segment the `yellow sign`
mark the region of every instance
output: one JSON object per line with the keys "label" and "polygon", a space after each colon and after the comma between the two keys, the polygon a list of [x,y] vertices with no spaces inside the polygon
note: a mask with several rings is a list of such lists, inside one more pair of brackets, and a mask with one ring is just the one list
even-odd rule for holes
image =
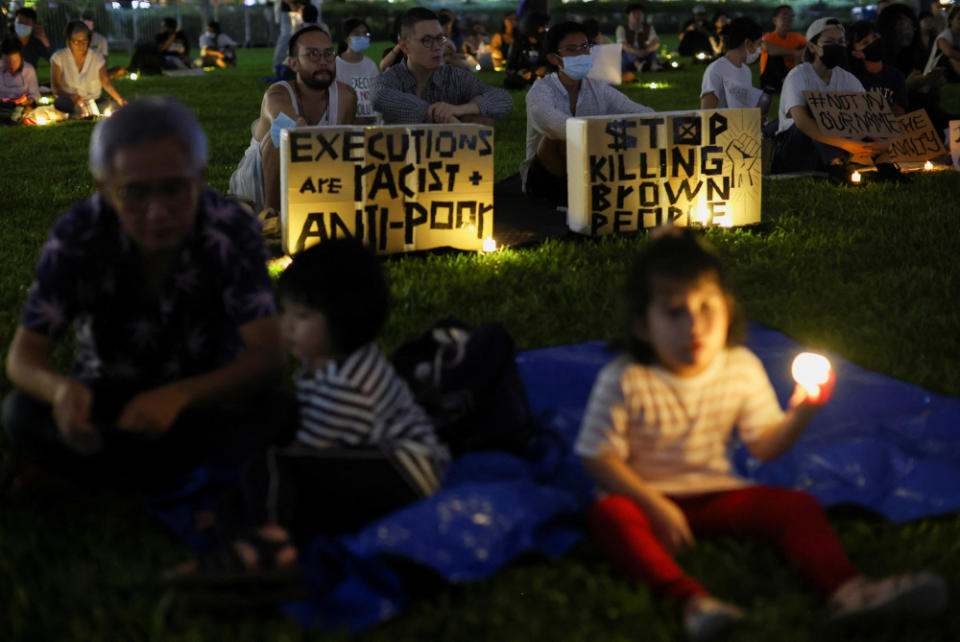
{"label": "yellow sign", "polygon": [[358,237],[379,253],[394,253],[448,246],[466,250],[481,250],[484,238],[493,234],[493,129],[484,126],[464,124],[366,127],[304,127],[285,130],[281,137],[281,233],[284,252],[295,253],[326,239],[347,236]]}
{"label": "yellow sign", "polygon": [[567,120],[568,226],[575,232],[592,235],[635,231],[668,223],[684,226],[738,226],[759,223],[761,214],[761,138],[759,109],[749,108],[576,118]]}

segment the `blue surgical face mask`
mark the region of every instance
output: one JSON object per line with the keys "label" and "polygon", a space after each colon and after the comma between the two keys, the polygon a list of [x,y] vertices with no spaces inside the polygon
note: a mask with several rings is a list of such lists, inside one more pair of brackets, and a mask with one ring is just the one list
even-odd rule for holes
{"label": "blue surgical face mask", "polygon": [[362,52],[369,48],[370,44],[370,40],[369,37],[363,36],[352,36],[349,38],[350,48],[357,52]]}
{"label": "blue surgical face mask", "polygon": [[592,67],[593,59],[591,54],[582,54],[582,55],[562,57],[564,73],[573,80],[579,80],[587,76]]}
{"label": "blue surgical face mask", "polygon": [[17,23],[14,28],[17,36],[22,38],[29,36],[32,32],[32,26],[19,23]]}

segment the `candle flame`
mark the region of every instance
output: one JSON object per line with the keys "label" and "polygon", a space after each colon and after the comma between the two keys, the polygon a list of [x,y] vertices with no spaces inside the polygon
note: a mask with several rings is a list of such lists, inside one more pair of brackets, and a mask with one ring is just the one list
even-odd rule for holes
{"label": "candle flame", "polygon": [[495,252],[497,249],[497,243],[492,237],[488,236],[483,242],[482,247],[483,252],[488,253]]}
{"label": "candle flame", "polygon": [[851,174],[850,178],[851,182],[855,184],[859,184],[861,181],[861,175],[859,171],[855,171]]}
{"label": "candle flame", "polygon": [[820,386],[829,380],[831,365],[827,358],[819,354],[808,352],[801,352],[793,361],[791,370],[794,380],[806,390],[809,396],[814,397],[819,396]]}
{"label": "candle flame", "polygon": [[934,169],[934,167],[931,161],[927,160],[924,164],[923,169],[929,171]]}

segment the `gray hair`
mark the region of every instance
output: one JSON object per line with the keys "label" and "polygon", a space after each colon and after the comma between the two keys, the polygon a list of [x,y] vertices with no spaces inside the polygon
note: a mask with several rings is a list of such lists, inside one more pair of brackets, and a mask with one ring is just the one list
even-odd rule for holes
{"label": "gray hair", "polygon": [[[150,96],[138,99],[117,110],[110,118],[100,120],[93,130],[89,152],[89,165],[95,179],[102,180],[113,171],[113,160],[119,148],[144,145],[151,142],[173,138],[184,146],[189,156],[189,173],[200,175],[207,164],[208,152],[207,140],[202,128],[193,113],[182,103],[170,97],[162,96]],[[157,159],[162,163],[165,159]]]}

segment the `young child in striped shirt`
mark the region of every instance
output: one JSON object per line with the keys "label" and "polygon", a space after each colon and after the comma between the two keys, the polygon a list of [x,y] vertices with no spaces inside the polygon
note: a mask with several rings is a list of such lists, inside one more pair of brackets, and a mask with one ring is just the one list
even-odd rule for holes
{"label": "young child in striped shirt", "polygon": [[297,545],[316,535],[351,532],[380,517],[437,490],[450,454],[438,440],[430,419],[375,343],[388,315],[388,288],[378,258],[353,239],[330,239],[298,254],[278,280],[278,295],[282,308],[281,333],[290,353],[301,363],[296,378],[298,421],[292,443],[271,448],[245,470],[242,497],[235,502],[218,528],[227,543],[181,568],[177,579],[190,584],[193,575],[201,584],[215,574],[254,580],[268,575],[298,579]]}
{"label": "young child in striped shirt", "polygon": [[716,598],[677,565],[673,554],[695,543],[694,536],[750,536],[777,545],[804,579],[828,599],[833,616],[840,618],[879,611],[932,613],[946,605],[946,584],[934,573],[903,574],[880,580],[868,580],[849,561],[816,499],[805,492],[756,484],[736,474],[727,452],[735,431],[754,457],[767,461],[781,456],[800,436],[811,417],[832,395],[833,379],[814,398],[798,385],[784,413],[759,359],[740,342],[744,324],[718,256],[689,230],[671,227],[650,243],[629,272],[625,289],[627,313],[622,343],[625,353],[601,370],[591,394],[575,448],[603,494],[588,514],[591,532],[603,553],[629,578],[646,581],[657,595],[681,604],[683,628],[690,639],[709,639],[744,616],[741,609]]}

